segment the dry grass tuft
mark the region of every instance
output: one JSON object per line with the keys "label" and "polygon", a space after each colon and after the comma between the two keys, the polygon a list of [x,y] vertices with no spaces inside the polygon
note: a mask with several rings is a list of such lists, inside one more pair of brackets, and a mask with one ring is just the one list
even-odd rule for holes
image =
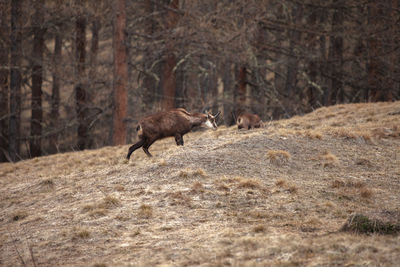
{"label": "dry grass tuft", "polygon": [[355,162],[356,165],[364,166],[368,167],[372,167],[373,165],[371,161],[365,158],[358,158]]}
{"label": "dry grass tuft", "polygon": [[350,217],[342,227],[340,231],[353,232],[360,234],[370,234],[374,233],[381,234],[396,234],[400,232],[400,224],[398,223],[384,222],[378,219],[371,219],[364,215],[360,214],[355,214]]}
{"label": "dry grass tuft", "polygon": [[115,197],[107,195],[103,200],[104,201],[97,206],[100,208],[108,209],[119,206],[120,205],[120,201]]}
{"label": "dry grass tuft", "polygon": [[267,157],[270,161],[271,163],[279,165],[283,163],[286,163],[291,157],[290,153],[286,151],[282,150],[269,150],[267,153]]}
{"label": "dry grass tuft", "polygon": [[99,218],[97,217],[102,217],[107,215],[107,211],[104,209],[99,208],[95,209],[89,212],[89,216]]}
{"label": "dry grass tuft", "polygon": [[334,167],[338,165],[338,159],[335,155],[328,151],[327,151],[319,156],[322,162],[322,166],[325,168],[326,167]]}
{"label": "dry grass tuft", "polygon": [[153,209],[150,205],[142,204],[139,208],[138,213],[138,217],[148,219],[152,217],[153,215]]}
{"label": "dry grass tuft", "polygon": [[372,190],[365,187],[364,187],[360,189],[360,196],[365,199],[368,199],[372,197],[373,196],[373,192]]}
{"label": "dry grass tuft", "polygon": [[308,130],[304,132],[304,135],[310,139],[317,139],[321,140],[323,135],[322,134],[322,133],[318,131],[314,131],[314,130],[312,131]]}
{"label": "dry grass tuft", "polygon": [[52,180],[54,179],[48,178],[50,179],[46,179],[40,182],[40,186],[44,189],[46,190],[50,190],[54,189],[55,185],[54,181]]}
{"label": "dry grass tuft", "polygon": [[122,185],[117,185],[113,188],[117,191],[120,192],[125,191],[125,187]]}
{"label": "dry grass tuft", "polygon": [[72,235],[73,235],[72,239],[74,240],[81,239],[86,239],[90,237],[90,231],[86,228],[75,227],[74,226]]}
{"label": "dry grass tuft", "polygon": [[226,184],[222,182],[218,182],[216,185],[217,190],[222,191],[230,191],[230,187]]}
{"label": "dry grass tuft", "polygon": [[275,185],[279,187],[283,187],[286,186],[287,182],[285,179],[280,179],[276,181],[275,184]]}
{"label": "dry grass tuft", "polygon": [[266,227],[263,225],[258,225],[254,227],[253,230],[255,233],[262,233],[266,231]]}
{"label": "dry grass tuft", "polygon": [[261,189],[263,187],[259,180],[254,179],[242,178],[241,179],[237,187],[239,188],[252,189]]}
{"label": "dry grass tuft", "polygon": [[101,217],[106,215],[107,211],[106,210],[120,206],[120,201],[116,198],[112,196],[106,196],[101,203],[95,204],[97,203],[87,204],[82,207],[81,213],[89,213],[89,216],[96,217]]}
{"label": "dry grass tuft", "polygon": [[346,181],[338,180],[334,179],[336,180],[332,181],[331,187],[334,188],[348,187],[349,188],[353,187],[354,188],[362,188],[366,186],[366,184],[364,182],[358,181],[355,182],[351,180]]}
{"label": "dry grass tuft", "polygon": [[83,207],[81,211],[83,213],[84,213],[92,211],[97,208],[96,205],[90,204],[88,204],[84,206]]}
{"label": "dry grass tuft", "polygon": [[286,190],[290,193],[297,193],[298,191],[298,187],[295,185],[291,184],[287,186]]}
{"label": "dry grass tuft", "polygon": [[174,192],[166,194],[172,199],[171,205],[180,205],[187,206],[191,207],[192,199],[191,197],[184,193],[180,191],[176,192]]}
{"label": "dry grass tuft", "polygon": [[208,176],[207,175],[205,171],[202,169],[200,168],[195,170],[189,169],[183,170],[178,173],[178,177],[185,179],[196,177],[204,178]]}
{"label": "dry grass tuft", "polygon": [[275,182],[275,185],[285,190],[290,193],[297,193],[298,191],[298,187],[292,183],[290,183],[286,180],[284,179],[280,179]]}
{"label": "dry grass tuft", "polygon": [[205,192],[205,190],[203,184],[197,181],[195,182],[194,182],[191,188],[191,192],[194,193],[201,193]]}

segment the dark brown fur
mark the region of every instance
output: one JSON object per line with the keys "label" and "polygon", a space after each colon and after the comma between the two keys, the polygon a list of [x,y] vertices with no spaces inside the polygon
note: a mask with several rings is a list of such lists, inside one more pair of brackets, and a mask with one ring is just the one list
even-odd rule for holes
{"label": "dark brown fur", "polygon": [[244,114],[239,115],[236,122],[238,126],[238,129],[243,129],[241,128],[247,129],[256,128],[260,128],[262,125],[262,121],[258,115],[254,114],[246,113],[242,113]]}
{"label": "dark brown fur", "polygon": [[192,114],[181,108],[160,112],[148,116],[140,120],[137,127],[139,141],[130,147],[128,152],[127,159],[129,159],[131,154],[138,148],[142,147],[145,153],[150,157],[152,156],[148,149],[155,141],[167,137],[174,137],[177,145],[184,145],[183,136],[197,126],[202,126],[209,120],[213,128],[216,129],[216,125],[215,120],[219,114],[213,116],[210,114],[194,113]]}

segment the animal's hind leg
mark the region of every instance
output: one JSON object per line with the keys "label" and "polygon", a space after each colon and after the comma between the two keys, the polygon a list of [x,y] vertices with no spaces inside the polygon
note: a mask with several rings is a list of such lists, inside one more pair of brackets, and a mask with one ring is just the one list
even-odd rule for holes
{"label": "animal's hind leg", "polygon": [[142,148],[144,152],[145,152],[148,157],[152,157],[152,155],[148,150],[150,146],[154,143],[154,141],[152,142],[148,142],[144,143]]}
{"label": "animal's hind leg", "polygon": [[179,134],[176,134],[175,137],[176,144],[179,146],[180,145],[184,146],[182,145],[184,145],[183,136]]}
{"label": "animal's hind leg", "polygon": [[127,155],[127,159],[129,160],[132,153],[137,149],[143,146],[144,142],[145,141],[141,140],[139,141],[130,147]]}

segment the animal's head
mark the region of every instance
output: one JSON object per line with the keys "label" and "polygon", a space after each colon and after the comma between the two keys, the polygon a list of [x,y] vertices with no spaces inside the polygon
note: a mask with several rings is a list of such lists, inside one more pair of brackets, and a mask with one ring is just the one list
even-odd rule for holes
{"label": "animal's head", "polygon": [[217,126],[216,121],[219,115],[220,115],[220,111],[215,115],[210,114],[212,113],[208,113],[207,116],[205,123],[204,121],[204,126],[206,126],[208,128],[215,130],[217,129]]}

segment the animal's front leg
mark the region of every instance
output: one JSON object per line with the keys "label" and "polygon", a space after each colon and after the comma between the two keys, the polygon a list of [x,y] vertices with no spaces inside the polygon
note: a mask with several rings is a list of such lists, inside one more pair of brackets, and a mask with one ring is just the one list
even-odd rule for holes
{"label": "animal's front leg", "polygon": [[179,134],[176,134],[175,137],[176,144],[179,146],[180,145],[184,146],[182,145],[184,145],[183,136]]}
{"label": "animal's front leg", "polygon": [[130,147],[127,155],[127,159],[129,160],[132,153],[137,149],[143,146],[144,142],[143,140],[139,140],[138,142]]}

